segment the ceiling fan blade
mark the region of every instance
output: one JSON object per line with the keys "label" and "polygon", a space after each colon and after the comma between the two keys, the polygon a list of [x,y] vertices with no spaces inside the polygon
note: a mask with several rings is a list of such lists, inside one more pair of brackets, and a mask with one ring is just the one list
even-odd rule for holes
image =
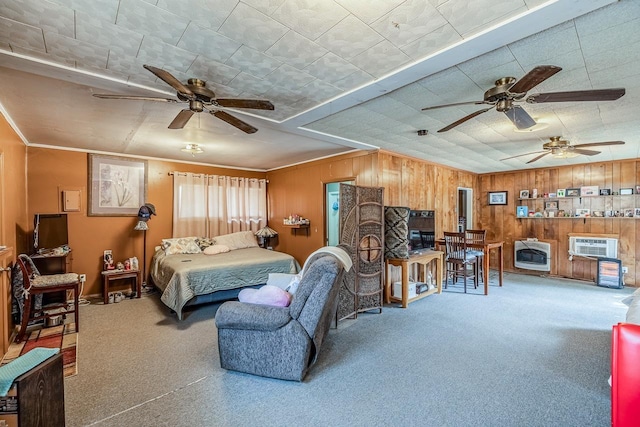
{"label": "ceiling fan blade", "polygon": [[600,151],[590,150],[588,150],[577,148],[574,147],[571,151],[572,151],[579,154],[590,156],[596,155],[601,153]]}
{"label": "ceiling fan blade", "polygon": [[164,70],[151,66],[147,65],[143,65],[143,67],[151,72],[166,83],[173,87],[174,89],[188,97],[193,97],[195,96],[193,92],[185,86],[171,74]]}
{"label": "ceiling fan blade", "polygon": [[533,94],[526,98],[526,103],[566,102],[577,101],[611,101],[616,100],[623,96],[626,92],[624,88],[615,88],[611,89],[591,90],[576,91],[556,92]]}
{"label": "ceiling fan blade", "polygon": [[439,133],[448,131],[457,126],[483,113],[493,108],[493,106],[480,110],[479,110],[464,117],[437,131]]}
{"label": "ceiling fan blade", "polygon": [[608,141],[604,142],[600,142],[590,143],[578,144],[572,146],[575,148],[589,147],[600,146],[621,145],[623,145],[626,143],[624,141]]}
{"label": "ceiling fan blade", "polygon": [[258,129],[239,119],[223,111],[211,111],[210,113],[220,119],[241,130],[246,133],[251,134],[257,132]]}
{"label": "ceiling fan blade", "polygon": [[241,99],[216,99],[216,103],[221,107],[240,108],[260,109],[265,110],[274,110],[274,106],[271,102],[267,100]]}
{"label": "ceiling fan blade", "polygon": [[422,108],[422,111],[424,111],[441,108],[446,107],[458,106],[463,105],[475,105],[490,104],[489,102],[483,101],[466,101],[468,102],[463,102],[447,104]]}
{"label": "ceiling fan blade", "polygon": [[536,125],[535,120],[521,107],[516,105],[503,113],[512,121],[516,128],[520,130],[529,128]]}
{"label": "ceiling fan blade", "polygon": [[170,129],[182,129],[187,123],[194,113],[194,112],[188,109],[183,109],[185,110],[180,111],[168,127]]}
{"label": "ceiling fan blade", "polygon": [[532,152],[521,154],[514,156],[509,157],[501,159],[500,160],[502,161],[520,157],[529,155],[533,154],[546,153],[547,151],[548,150],[544,150],[542,151]]}
{"label": "ceiling fan blade", "polygon": [[539,155],[532,159],[525,163],[529,164],[534,162],[551,153],[551,151],[547,151],[544,153]]}
{"label": "ceiling fan blade", "polygon": [[560,67],[549,65],[545,65],[543,66],[537,66],[530,71],[512,86],[509,88],[509,92],[518,94],[525,93],[563,69]]}
{"label": "ceiling fan blade", "polygon": [[135,96],[120,95],[100,94],[93,94],[93,96],[98,98],[105,99],[120,99],[131,100],[152,101],[172,103],[176,103],[181,102],[175,99],[155,97]]}

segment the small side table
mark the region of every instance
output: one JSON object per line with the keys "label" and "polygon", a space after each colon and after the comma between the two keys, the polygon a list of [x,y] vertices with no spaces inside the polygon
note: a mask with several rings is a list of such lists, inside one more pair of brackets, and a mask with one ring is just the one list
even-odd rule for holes
{"label": "small side table", "polygon": [[131,299],[135,293],[137,298],[141,298],[141,287],[142,283],[141,272],[140,270],[111,270],[107,271],[102,271],[103,283],[103,300],[104,304],[109,304],[109,286],[112,281],[121,280],[130,280],[132,292]]}

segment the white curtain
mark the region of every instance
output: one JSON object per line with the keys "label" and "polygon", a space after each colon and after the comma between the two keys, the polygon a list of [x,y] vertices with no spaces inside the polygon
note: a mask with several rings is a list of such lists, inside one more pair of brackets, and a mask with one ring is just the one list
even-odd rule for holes
{"label": "white curtain", "polygon": [[255,232],[267,224],[266,180],[213,175],[208,176],[174,172],[174,206],[173,237],[200,236],[207,236],[212,237],[233,232],[249,230]]}

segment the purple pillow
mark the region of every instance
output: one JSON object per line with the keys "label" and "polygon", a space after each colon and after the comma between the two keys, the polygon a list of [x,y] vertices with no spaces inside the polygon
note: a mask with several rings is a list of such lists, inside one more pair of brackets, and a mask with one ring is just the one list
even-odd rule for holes
{"label": "purple pillow", "polygon": [[270,285],[265,285],[258,289],[248,288],[243,289],[239,292],[238,297],[239,301],[247,303],[256,304],[268,305],[282,307],[288,307],[291,301],[291,294],[276,286]]}

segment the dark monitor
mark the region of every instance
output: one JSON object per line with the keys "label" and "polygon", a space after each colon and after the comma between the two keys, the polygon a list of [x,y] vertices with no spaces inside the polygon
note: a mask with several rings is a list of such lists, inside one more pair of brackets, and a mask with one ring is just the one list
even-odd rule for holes
{"label": "dark monitor", "polygon": [[67,214],[36,214],[34,217],[34,250],[39,253],[65,245],[68,245],[68,231]]}
{"label": "dark monitor", "polygon": [[408,237],[410,248],[411,250],[422,249],[433,249],[435,246],[435,211],[431,210],[411,210],[408,223]]}

